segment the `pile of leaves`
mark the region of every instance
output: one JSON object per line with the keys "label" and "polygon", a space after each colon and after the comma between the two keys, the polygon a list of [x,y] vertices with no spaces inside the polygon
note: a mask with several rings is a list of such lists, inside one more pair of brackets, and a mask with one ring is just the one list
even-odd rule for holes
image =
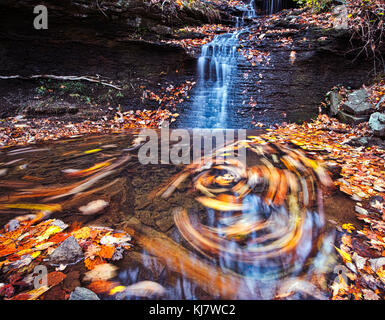
{"label": "pile of leaves", "polygon": [[217,5],[220,6],[226,5],[227,6],[231,7],[244,6],[245,4],[245,2],[240,0],[206,0],[206,2],[212,3]]}
{"label": "pile of leaves", "polygon": [[238,52],[243,56],[250,62],[252,66],[261,65],[269,65],[270,61],[269,54],[271,53],[262,51],[255,49],[244,49],[238,48]]}
{"label": "pile of leaves", "polygon": [[[372,108],[373,108],[373,112],[377,111],[381,112],[385,110],[385,80],[381,80],[376,82],[369,86],[362,85],[362,88],[366,90],[368,94],[370,103]],[[330,96],[331,92],[336,92],[341,97],[340,106],[348,99],[348,95],[354,91],[350,87],[346,87],[339,85],[334,87],[328,92],[327,96],[326,101],[321,104],[323,107],[328,108],[330,105]]]}
{"label": "pile of leaves", "polygon": [[341,257],[344,268],[340,268],[341,274],[334,281],[330,287],[333,300],[339,300],[352,299],[359,300],[363,299],[368,300],[381,300],[385,299],[385,208],[384,204],[385,200],[385,196],[379,196],[366,203],[365,214],[360,214],[356,217],[366,223],[362,230],[357,230],[350,224],[344,224],[340,230],[340,248],[336,248]]}
{"label": "pile of leaves", "polygon": [[188,93],[193,87],[197,83],[190,81],[186,80],[185,82],[180,85],[176,87],[174,85],[170,85],[166,88],[162,87],[161,90],[162,94],[157,94],[149,90],[143,90],[142,100],[143,102],[147,100],[151,101],[155,101],[158,103],[159,107],[176,110],[176,106],[181,103],[185,101],[185,99],[189,99]]}
{"label": "pile of leaves", "polygon": [[88,120],[77,123],[44,118],[28,119],[19,116],[6,118],[0,121],[0,146],[7,146],[22,145],[44,141],[55,140],[81,135],[89,134],[112,133],[120,133],[133,128],[160,128],[165,121],[173,122],[178,115],[177,113],[173,113],[166,109],[148,110],[144,109],[135,111],[117,112],[113,119],[104,118],[97,121],[92,121]]}
{"label": "pile of leaves", "polygon": [[283,20],[292,24],[298,24],[303,26],[302,29],[307,29],[312,26],[312,27],[325,28],[329,28],[333,27],[335,16],[330,12],[316,13],[310,8],[305,8],[300,10],[298,9],[294,9],[284,10],[273,15],[267,18],[266,21],[267,24],[273,24],[279,21]]}
{"label": "pile of leaves", "polygon": [[165,17],[172,15],[178,16],[181,11],[197,11],[202,14],[206,16],[210,19],[219,19],[219,13],[217,9],[208,1],[200,0],[166,0],[168,1],[160,0],[145,0],[151,6],[155,6],[159,8],[163,13]]}
{"label": "pile of leaves", "polygon": [[294,124],[283,125],[273,129],[267,129],[268,134],[262,134],[261,138],[271,142],[293,144],[304,150],[315,158],[322,161],[331,168],[340,167],[340,178],[335,180],[334,184],[343,192],[357,201],[355,209],[357,213],[357,218],[365,222],[365,226],[360,230],[356,230],[352,224],[345,224],[338,228],[340,233],[336,249],[340,255],[340,262],[345,268],[338,269],[335,273],[341,273],[328,285],[333,299],[384,299],[385,283],[385,151],[382,147],[377,145],[356,147],[350,143],[356,139],[365,136],[369,136],[371,133],[366,123],[358,125],[354,128],[330,118],[326,115],[320,115],[317,119],[311,122],[300,125]]}
{"label": "pile of leaves", "polygon": [[83,263],[88,270],[93,270],[97,265],[104,266],[110,262],[122,259],[124,251],[132,247],[130,243],[131,237],[125,232],[103,227],[80,227],[75,225],[70,227],[60,220],[50,219],[34,225],[29,221],[22,222],[17,228],[12,230],[4,228],[0,230],[0,282],[0,296],[14,300],[35,300],[50,289],[63,281],[67,277],[62,271],[68,266],[64,265],[56,266],[56,271],[49,272],[47,284],[33,289],[37,266],[46,266],[47,270],[55,267],[50,264],[50,256],[66,239],[73,237],[83,251],[84,258],[73,263]]}
{"label": "pile of leaves", "polygon": [[228,33],[233,31],[236,29],[220,24],[207,24],[202,26],[192,27],[186,27],[179,30],[178,29],[178,33],[183,34],[191,34],[191,37],[179,39],[167,40],[162,40],[163,43],[172,44],[184,48],[189,54],[194,55],[198,54],[201,46],[210,42],[211,42],[215,35],[223,33]]}
{"label": "pile of leaves", "polygon": [[341,167],[340,178],[334,184],[343,192],[357,199],[367,199],[372,196],[382,195],[385,190],[385,177],[384,173],[385,155],[385,150],[380,147],[375,145],[366,147],[355,147],[348,143],[365,136],[369,136],[371,132],[366,123],[361,124],[353,128],[325,115],[319,115],[317,119],[309,123],[306,122],[301,125],[295,124],[288,124],[274,129],[267,129],[269,133],[261,136],[271,141],[279,141],[291,143],[309,152],[314,153],[315,157],[325,161],[331,167]]}
{"label": "pile of leaves", "polygon": [[372,104],[373,105],[378,106],[378,109],[383,110],[385,110],[385,80],[381,80],[367,88],[369,92],[370,100]]}

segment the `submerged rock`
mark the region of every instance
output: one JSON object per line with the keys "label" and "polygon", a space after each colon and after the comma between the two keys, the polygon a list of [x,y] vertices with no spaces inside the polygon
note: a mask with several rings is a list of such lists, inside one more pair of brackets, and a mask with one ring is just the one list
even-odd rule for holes
{"label": "submerged rock", "polygon": [[54,265],[58,265],[62,264],[64,265],[71,264],[75,263],[84,257],[82,249],[79,245],[76,239],[72,236],[62,242],[62,244],[49,256],[49,260],[50,264]]}
{"label": "submerged rock", "polygon": [[76,287],[74,291],[70,294],[69,300],[100,300],[100,298],[92,291],[88,289],[81,287]]}
{"label": "submerged rock", "polygon": [[378,136],[383,137],[385,136],[385,115],[384,113],[376,112],[370,116],[369,122],[369,126],[373,131],[374,135]]}
{"label": "submerged rock", "polygon": [[101,211],[108,206],[109,203],[104,200],[98,199],[100,200],[95,200],[90,202],[86,205],[85,206],[81,206],[79,209],[83,215],[92,215],[97,213]]}
{"label": "submerged rock", "polygon": [[127,287],[124,292],[125,295],[141,297],[159,296],[163,296],[166,292],[166,290],[164,287],[157,283],[152,281],[141,281]]}

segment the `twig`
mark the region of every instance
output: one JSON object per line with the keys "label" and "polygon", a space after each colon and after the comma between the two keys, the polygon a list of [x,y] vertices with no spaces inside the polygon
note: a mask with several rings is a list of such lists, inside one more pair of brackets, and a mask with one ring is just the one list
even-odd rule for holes
{"label": "twig", "polygon": [[121,90],[123,89],[119,87],[109,83],[103,81],[96,78],[84,76],[68,76],[46,75],[36,75],[28,76],[12,75],[10,76],[0,76],[0,80],[16,79],[31,80],[37,79],[40,78],[50,79],[72,81],[87,81],[95,83],[99,83],[105,86],[108,86],[113,88],[117,90]]}
{"label": "twig", "polygon": [[106,14],[101,8],[99,4],[98,0],[96,0],[96,3],[98,8],[103,15],[107,18],[109,17],[106,15]]}

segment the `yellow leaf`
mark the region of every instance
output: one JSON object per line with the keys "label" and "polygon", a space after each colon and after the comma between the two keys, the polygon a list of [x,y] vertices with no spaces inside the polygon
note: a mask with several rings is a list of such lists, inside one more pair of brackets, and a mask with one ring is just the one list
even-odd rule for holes
{"label": "yellow leaf", "polygon": [[379,277],[381,281],[385,284],[385,268],[383,265],[383,267],[378,269],[376,273]]}
{"label": "yellow leaf", "polygon": [[40,242],[46,240],[51,236],[57,233],[62,231],[62,229],[58,226],[49,226],[44,232],[44,233],[35,239],[37,241],[35,242]]}
{"label": "yellow leaf", "polygon": [[72,233],[73,236],[77,239],[87,239],[91,237],[91,231],[89,227],[84,227]]}
{"label": "yellow leaf", "polygon": [[352,259],[350,255],[346,252],[336,247],[335,247],[339,254],[340,254],[344,261],[349,263],[352,262]]}
{"label": "yellow leaf", "polygon": [[85,154],[89,154],[101,151],[103,149],[94,149],[90,150],[84,151]]}
{"label": "yellow leaf", "polygon": [[32,249],[24,249],[26,250],[22,250],[16,253],[20,256],[22,256],[31,252],[32,252]]}
{"label": "yellow leaf", "polygon": [[41,251],[35,251],[37,252],[33,252],[31,255],[32,258],[34,259],[40,255],[41,253]]}
{"label": "yellow leaf", "polygon": [[118,286],[114,287],[114,288],[110,290],[109,294],[112,295],[116,294],[117,293],[123,292],[126,288],[125,286]]}
{"label": "yellow leaf", "polygon": [[352,230],[355,230],[355,227],[350,223],[346,223],[348,224],[344,224],[343,223],[342,228],[346,230],[350,233],[352,233]]}
{"label": "yellow leaf", "polygon": [[222,211],[238,211],[242,210],[242,204],[240,203],[233,203],[210,198],[206,197],[197,197],[196,200],[205,206],[211,208]]}
{"label": "yellow leaf", "polygon": [[60,211],[62,207],[61,206],[60,204],[46,204],[48,205],[42,204],[36,204],[24,203],[20,203],[18,204],[0,204],[0,209],[3,208],[8,208],[25,209],[29,210],[46,211]]}

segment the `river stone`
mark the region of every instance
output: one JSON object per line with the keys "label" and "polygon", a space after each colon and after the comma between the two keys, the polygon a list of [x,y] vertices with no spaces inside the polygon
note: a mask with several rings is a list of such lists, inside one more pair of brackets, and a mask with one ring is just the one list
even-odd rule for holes
{"label": "river stone", "polygon": [[357,124],[368,121],[369,119],[369,115],[364,115],[358,116],[347,113],[339,109],[337,117],[340,121],[350,124]]}
{"label": "river stone", "polygon": [[49,257],[50,264],[54,265],[58,265],[62,264],[64,265],[71,264],[75,263],[84,257],[82,249],[79,245],[76,239],[72,236],[62,242],[62,243],[59,247],[55,249]]}
{"label": "river stone", "polygon": [[70,294],[69,300],[100,300],[100,298],[92,291],[88,289],[81,287],[76,287],[74,291]]}
{"label": "river stone", "polygon": [[172,215],[165,215],[165,216],[157,220],[156,219],[156,224],[162,232],[166,232],[167,231],[173,226],[174,226],[174,220]]}
{"label": "river stone", "polygon": [[369,122],[369,126],[373,132],[376,136],[384,137],[385,135],[385,114],[378,112],[374,112],[370,117]]}
{"label": "river stone", "polygon": [[339,110],[339,106],[342,100],[342,96],[337,92],[332,91],[330,94],[329,98],[330,100],[330,114],[331,116],[335,116],[337,115]]}
{"label": "river stone", "polygon": [[348,95],[348,100],[341,106],[342,110],[350,114],[356,115],[357,116],[362,115],[366,115],[370,114],[373,110],[371,103],[368,101],[368,97],[369,97],[367,92],[364,88],[359,90],[354,91]]}

